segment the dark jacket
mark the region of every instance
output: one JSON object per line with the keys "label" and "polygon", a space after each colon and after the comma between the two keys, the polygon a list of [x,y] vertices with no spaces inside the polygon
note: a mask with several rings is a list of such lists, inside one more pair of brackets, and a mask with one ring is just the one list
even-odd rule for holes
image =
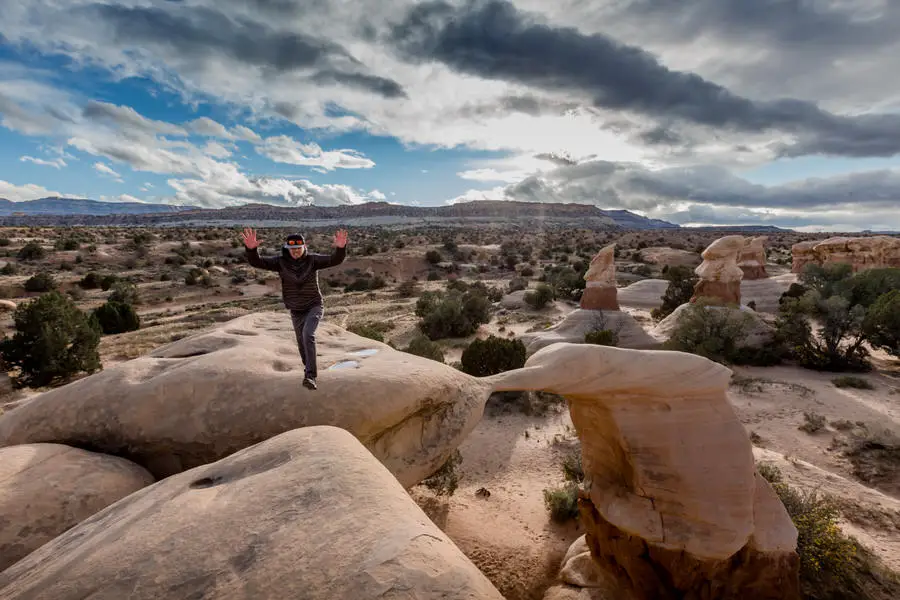
{"label": "dark jacket", "polygon": [[301,259],[293,259],[287,249],[283,249],[281,256],[260,257],[256,248],[251,250],[245,247],[246,255],[249,264],[257,268],[278,272],[282,283],[282,297],[286,308],[293,310],[307,310],[318,305],[323,305],[323,300],[318,281],[318,270],[335,266],[343,262],[346,256],[346,248],[336,247],[331,255],[306,252]]}

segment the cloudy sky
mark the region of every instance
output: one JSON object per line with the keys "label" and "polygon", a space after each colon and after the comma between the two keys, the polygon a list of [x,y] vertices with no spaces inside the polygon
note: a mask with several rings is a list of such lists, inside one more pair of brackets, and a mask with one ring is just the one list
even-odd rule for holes
{"label": "cloudy sky", "polygon": [[0,3],[0,198],[23,200],[52,195],[218,207],[253,202],[335,205],[380,200],[424,206],[483,199],[592,203],[685,224],[765,223],[810,230],[900,229],[900,2],[889,0],[463,0],[416,2],[410,0],[25,0]]}

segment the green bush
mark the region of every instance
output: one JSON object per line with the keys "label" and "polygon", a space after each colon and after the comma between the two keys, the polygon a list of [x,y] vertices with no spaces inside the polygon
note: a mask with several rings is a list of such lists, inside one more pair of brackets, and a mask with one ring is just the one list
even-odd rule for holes
{"label": "green bush", "polygon": [[554,291],[550,286],[544,283],[540,283],[533,291],[526,292],[524,296],[524,300],[528,305],[537,310],[541,310],[550,302],[554,299]]}
{"label": "green bush", "polygon": [[445,294],[437,292],[424,292],[417,301],[415,312],[421,319],[418,325],[421,331],[431,339],[435,340],[450,337],[465,337],[475,332],[480,325],[488,322],[490,317],[490,300],[478,290],[463,291],[451,290]]}
{"label": "green bush", "polygon": [[721,363],[733,363],[741,357],[739,351],[742,347],[752,321],[749,314],[728,309],[710,306],[701,299],[689,306],[682,312],[669,340],[665,345],[667,349],[693,353]]}
{"label": "green bush", "polygon": [[487,376],[514,369],[523,367],[526,359],[526,349],[522,340],[501,338],[492,335],[483,340],[474,340],[463,352],[461,358],[462,371],[476,377]]}
{"label": "green bush", "polygon": [[7,366],[19,371],[12,381],[16,387],[40,387],[62,382],[80,372],[92,373],[102,368],[98,351],[101,331],[98,323],[79,309],[70,298],[56,291],[52,291],[18,307],[13,315],[16,332],[13,337],[0,340],[0,355]]}
{"label": "green bush", "polygon": [[834,378],[831,381],[834,386],[840,388],[849,388],[870,390],[874,389],[874,385],[867,380],[859,377],[851,376],[844,376],[840,377]]}
{"label": "green bush", "polygon": [[132,305],[112,300],[108,301],[94,310],[93,314],[100,326],[102,333],[108,335],[121,333],[138,330],[140,327],[140,319]]}
{"label": "green bush", "polygon": [[607,329],[598,329],[585,333],[584,339],[584,343],[607,346],[616,346],[618,343],[618,336],[614,331]]}
{"label": "green bush", "polygon": [[357,335],[378,341],[383,343],[385,340],[383,333],[379,329],[368,323],[356,323],[347,327],[348,331]]}
{"label": "green bush", "polygon": [[79,286],[84,289],[96,289],[100,287],[102,279],[99,274],[93,271],[89,271],[79,282]]}
{"label": "green bush", "polygon": [[423,335],[419,335],[412,339],[407,347],[404,351],[411,354],[440,362],[444,362],[444,355],[440,345]]}
{"label": "green bush", "polygon": [[131,305],[138,305],[140,301],[137,288],[135,284],[125,281],[116,281],[112,287],[112,293],[108,296],[108,301]]}
{"label": "green bush", "polygon": [[652,310],[651,315],[654,319],[659,320],[663,319],[674,311],[677,307],[690,301],[696,284],[699,278],[689,266],[675,265],[666,270],[663,276],[669,283],[665,293],[662,297],[662,305]]}
{"label": "green bush", "polygon": [[51,291],[57,288],[57,283],[51,274],[44,272],[39,272],[28,279],[24,284],[24,289],[29,292],[37,292],[39,293]]}
{"label": "green bush", "polygon": [[552,520],[558,523],[564,523],[570,520],[575,519],[579,516],[578,499],[578,483],[571,482],[560,488],[550,489],[544,489],[544,503],[550,514]]}
{"label": "green bush", "polygon": [[865,270],[843,280],[838,281],[836,285],[836,292],[848,299],[851,305],[860,305],[866,308],[872,307],[881,297],[893,291],[900,290],[900,268],[880,268]]}
{"label": "green bush", "polygon": [[421,482],[435,494],[439,496],[445,495],[451,497],[458,487],[460,477],[457,469],[463,460],[460,451],[457,449],[443,465],[434,473]]}
{"label": "green bush", "polygon": [[873,347],[882,349],[894,356],[900,358],[900,290],[895,289],[880,296],[868,309],[863,325],[865,335]]}
{"label": "green bush", "polygon": [[45,249],[36,241],[30,241],[21,248],[17,254],[17,259],[26,261],[43,259],[46,255]]}

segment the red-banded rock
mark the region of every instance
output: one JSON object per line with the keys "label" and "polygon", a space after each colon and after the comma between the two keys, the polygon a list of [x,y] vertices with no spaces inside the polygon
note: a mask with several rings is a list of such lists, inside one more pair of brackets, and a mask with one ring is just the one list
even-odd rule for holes
{"label": "red-banded rock", "polygon": [[792,256],[792,272],[796,274],[802,274],[807,264],[813,263],[817,262],[813,249],[819,241],[805,241],[794,244],[791,248]]}
{"label": "red-banded rock", "polygon": [[36,550],[0,575],[0,597],[21,600],[150,600],[303,598],[310,600],[406,598],[413,600],[503,600],[502,596],[446,535],[432,523],[395,478],[349,432],[333,427],[308,427],[287,432],[212,463],[173,476],[134,493],[103,510]]}
{"label": "red-banded rock", "polygon": [[615,244],[610,244],[599,251],[592,260],[589,268],[584,276],[586,285],[580,300],[581,308],[587,310],[595,310],[616,311],[620,309],[617,299],[617,293],[614,258]]}
{"label": "red-banded rock", "polygon": [[154,479],[146,470],[124,459],[56,444],[29,444],[0,448],[0,572],[64,532],[120,499],[153,483]]}
{"label": "red-banded rock", "polygon": [[764,245],[768,238],[767,236],[760,236],[747,239],[747,244],[738,257],[738,265],[743,273],[743,280],[750,280],[763,279],[768,277],[766,266],[767,259]]}
{"label": "red-banded rock", "polygon": [[[581,442],[585,479],[580,492],[579,504],[591,557],[631,597],[643,600],[689,598],[709,600],[726,599],[799,599],[799,559],[796,552],[797,530],[773,489],[757,472],[749,437],[725,395],[732,371],[697,355],[668,351],[642,351],[600,346],[556,344],[533,354],[523,368],[493,376],[495,390],[541,390],[562,395],[568,399],[572,420]],[[582,565],[578,570],[585,582],[610,583]]]}
{"label": "red-banded rock", "polygon": [[900,267],[900,237],[881,236],[845,237],[834,237],[819,241],[802,242],[792,246],[793,272],[801,274],[806,264],[813,263],[821,265],[832,264],[850,264],[853,272],[876,268]]}

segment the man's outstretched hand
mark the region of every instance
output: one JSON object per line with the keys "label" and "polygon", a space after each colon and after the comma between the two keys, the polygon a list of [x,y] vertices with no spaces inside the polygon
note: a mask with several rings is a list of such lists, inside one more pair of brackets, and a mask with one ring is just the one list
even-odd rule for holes
{"label": "man's outstretched hand", "polygon": [[245,247],[252,250],[259,246],[259,241],[257,240],[256,233],[252,228],[245,228],[242,236]]}
{"label": "man's outstretched hand", "polygon": [[336,231],[334,238],[334,245],[340,248],[344,248],[347,244],[348,240],[348,232],[343,229]]}

